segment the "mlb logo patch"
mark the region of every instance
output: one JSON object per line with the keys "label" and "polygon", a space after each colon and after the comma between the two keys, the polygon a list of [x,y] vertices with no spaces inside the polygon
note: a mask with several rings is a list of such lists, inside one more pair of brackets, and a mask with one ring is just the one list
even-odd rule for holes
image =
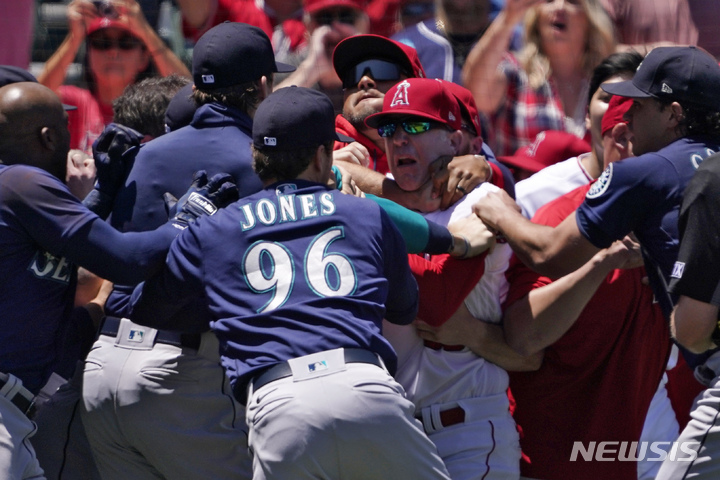
{"label": "mlb logo patch", "polygon": [[211,84],[215,83],[214,75],[203,75],[201,76],[203,84]]}
{"label": "mlb logo patch", "polygon": [[329,369],[328,368],[327,362],[323,360],[324,361],[316,362],[308,364],[308,371],[311,372],[315,372],[325,370]]}
{"label": "mlb logo patch", "polygon": [[671,277],[681,279],[684,272],[685,263],[683,262],[676,262],[673,267],[673,270],[671,274]]}
{"label": "mlb logo patch", "polygon": [[277,144],[277,138],[275,137],[264,137],[264,145],[269,146],[276,146]]}
{"label": "mlb logo patch", "polygon": [[138,343],[142,343],[144,335],[144,331],[142,330],[131,329],[128,334],[128,340],[134,342]]}

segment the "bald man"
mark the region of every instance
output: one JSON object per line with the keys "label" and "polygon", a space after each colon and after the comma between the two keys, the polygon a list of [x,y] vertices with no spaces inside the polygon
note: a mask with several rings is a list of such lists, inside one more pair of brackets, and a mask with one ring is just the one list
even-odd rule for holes
{"label": "bald man", "polygon": [[[133,283],[140,282],[162,264],[170,243],[186,224],[180,214],[153,232],[121,234],[94,215],[70,192],[64,183],[69,142],[67,116],[59,99],[51,90],[37,83],[23,82],[0,87],[0,269],[3,273],[0,285],[0,383],[0,478],[45,478],[29,440],[36,429],[32,421],[35,396],[51,374],[58,359],[58,342],[72,309],[76,282],[76,265],[83,266],[112,282]],[[229,192],[227,185],[218,192],[217,200],[224,200]],[[214,188],[223,181],[219,179],[207,185]]]}

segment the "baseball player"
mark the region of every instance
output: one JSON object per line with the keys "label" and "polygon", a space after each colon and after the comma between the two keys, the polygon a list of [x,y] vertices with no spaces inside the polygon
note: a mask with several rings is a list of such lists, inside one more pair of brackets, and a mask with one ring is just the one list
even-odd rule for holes
{"label": "baseball player", "polygon": [[0,337],[0,409],[1,421],[0,477],[5,478],[42,478],[43,474],[29,440],[36,428],[32,422],[34,397],[45,383],[58,362],[59,336],[66,325],[73,304],[76,278],[75,265],[81,265],[115,282],[139,282],[162,263],[170,243],[181,228],[211,205],[208,198],[196,203],[192,209],[178,209],[179,216],[154,231],[141,234],[121,234],[103,222],[80,203],[63,184],[70,136],[67,126],[67,116],[57,96],[50,90],[40,84],[23,82],[0,88],[0,241],[0,264],[5,274],[0,282],[0,306],[3,312],[3,328]]}
{"label": "baseball player", "polygon": [[[399,361],[397,379],[403,385],[416,406],[416,412],[431,440],[435,443],[453,479],[487,478],[502,479],[519,477],[520,448],[516,426],[509,412],[508,375],[501,365],[521,359],[504,342],[491,363],[467,348],[424,343],[412,327],[387,327],[384,332],[398,353]],[[462,112],[456,99],[441,80],[412,78],[401,81],[388,91],[384,99],[382,112],[368,117],[365,124],[376,129],[385,139],[385,148],[393,178],[402,189],[410,191],[420,188],[427,178],[427,165],[439,157],[456,155],[462,139],[461,127]],[[475,317],[489,323],[499,323],[501,315],[500,307],[507,289],[504,273],[510,257],[510,248],[505,244],[498,244],[477,269],[482,276],[479,282],[475,279],[465,305]],[[470,206],[479,198],[498,187],[484,183],[450,210],[425,214],[427,218],[442,224],[471,214]],[[421,291],[421,298],[426,295],[443,302],[435,292]],[[428,321],[429,313],[422,309],[417,314],[422,319]],[[443,279],[453,285],[459,280],[443,274]]]}
{"label": "baseball player", "polygon": [[696,400],[691,413],[691,418],[676,442],[682,453],[672,459],[669,455],[663,463],[657,476],[657,480],[671,480],[687,478],[700,479],[717,478],[720,468],[718,461],[718,420],[720,408],[717,398],[720,381],[720,333],[718,309],[718,236],[715,229],[718,219],[719,177],[720,155],[716,154],[706,159],[700,166],[685,191],[679,218],[679,227],[681,236],[679,256],[673,270],[670,290],[680,296],[672,315],[672,332],[679,343],[696,354],[711,352],[701,371],[705,374],[708,387]]}
{"label": "baseball player", "polygon": [[[106,317],[99,331],[100,335],[86,361],[84,374],[82,419],[101,475],[107,479],[143,478],[251,478],[251,462],[247,447],[247,434],[243,420],[244,408],[235,401],[220,365],[217,338],[206,328],[179,333],[159,331],[133,324],[127,317],[127,304],[134,285],[120,287],[116,286],[106,305]],[[178,197],[181,193],[179,187],[193,171],[201,168],[210,172],[227,171],[236,179],[240,195],[245,196],[260,190],[262,183],[252,169],[249,147],[253,112],[270,90],[274,72],[293,69],[275,62],[270,40],[259,28],[244,24],[226,22],[209,29],[194,46],[193,63],[194,98],[198,106],[191,124],[162,136],[125,155],[136,155],[133,167],[115,198],[110,223],[120,231],[143,231],[153,229],[164,214],[166,192]],[[207,305],[198,301],[188,313],[208,319]]]}
{"label": "baseball player", "polygon": [[410,323],[416,314],[417,288],[407,265],[403,240],[384,212],[375,203],[338,193],[325,185],[331,170],[333,142],[338,138],[334,128],[332,103],[321,93],[309,89],[292,87],[276,90],[258,107],[253,124],[254,167],[266,188],[240,201],[215,222],[206,222],[176,243],[163,271],[144,285],[131,314],[137,323],[182,330],[206,328],[205,319],[186,315],[185,307],[201,298],[209,304],[212,328],[220,340],[223,365],[239,401],[246,404],[254,479],[350,478],[387,479],[450,478],[435,449],[413,417],[414,407],[388,372],[394,373],[398,358],[380,331],[382,317],[394,323]]}

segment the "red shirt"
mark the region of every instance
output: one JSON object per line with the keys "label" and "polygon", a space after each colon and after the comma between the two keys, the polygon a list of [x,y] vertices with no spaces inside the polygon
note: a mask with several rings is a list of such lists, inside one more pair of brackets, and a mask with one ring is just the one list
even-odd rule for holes
{"label": "red shirt", "polygon": [[90,153],[93,141],[102,133],[105,126],[113,121],[113,115],[112,105],[104,105],[88,90],[68,85],[64,85],[58,90],[63,103],[77,107],[77,110],[68,110],[68,118],[71,137],[70,148],[83,150]]}
{"label": "red shirt", "polygon": [[[367,167],[386,175],[389,171],[389,168],[385,152],[379,148],[366,136],[356,130],[354,126],[341,115],[336,116],[335,125],[336,131],[350,137],[367,148],[370,153],[370,165]],[[348,143],[336,142],[334,148],[335,151],[346,146]]]}
{"label": "red shirt", "polygon": [[[570,461],[574,442],[583,442],[582,448],[587,449],[590,442],[630,442],[639,440],[649,406],[665,368],[670,346],[668,326],[648,286],[641,284],[644,268],[612,271],[573,325],[561,339],[545,349],[544,361],[539,371],[526,373],[510,372],[510,388],[516,401],[515,420],[523,430],[522,449],[531,461],[521,463],[521,474],[527,477],[560,480],[592,479],[637,480],[637,463],[630,461],[584,461],[580,454],[574,462]],[[579,206],[590,186],[579,188],[543,206],[532,219],[536,223],[555,226]],[[531,290],[550,283],[550,278],[540,276],[515,259],[507,273],[510,288],[506,306],[525,296]],[[649,449],[645,455],[655,455]]]}

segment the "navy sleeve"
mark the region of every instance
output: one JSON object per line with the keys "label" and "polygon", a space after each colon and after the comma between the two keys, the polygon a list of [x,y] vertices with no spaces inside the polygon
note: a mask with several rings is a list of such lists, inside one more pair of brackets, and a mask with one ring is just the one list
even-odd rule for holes
{"label": "navy sleeve", "polygon": [[407,258],[407,252],[401,235],[386,213],[381,211],[383,235],[384,269],[384,273],[388,281],[388,294],[386,302],[385,319],[392,323],[399,324],[409,324],[416,318],[418,307],[418,289],[417,284],[410,270]]}
{"label": "navy sleeve", "polygon": [[666,201],[666,196],[661,187],[666,170],[653,168],[666,161],[661,157],[651,154],[646,154],[641,157],[631,158],[610,164],[589,190],[583,203],[576,211],[577,224],[580,231],[592,244],[599,248],[607,248],[616,240],[621,239],[636,228],[645,217],[647,212]]}
{"label": "navy sleeve", "polygon": [[152,232],[128,234],[119,233],[82,205],[80,201],[70,193],[62,183],[47,173],[34,167],[7,168],[3,173],[9,180],[3,184],[2,202],[16,212],[16,217],[33,241],[53,255],[65,257],[73,263],[84,267],[101,277],[117,283],[137,283],[147,277],[161,265],[168,247],[178,231],[168,224]]}
{"label": "navy sleeve", "polygon": [[132,296],[130,317],[135,323],[159,329],[178,330],[189,333],[202,332],[208,329],[209,316],[204,298],[204,289],[202,277],[202,252],[194,232],[193,224],[173,242],[164,267],[158,273],[136,288]]}

